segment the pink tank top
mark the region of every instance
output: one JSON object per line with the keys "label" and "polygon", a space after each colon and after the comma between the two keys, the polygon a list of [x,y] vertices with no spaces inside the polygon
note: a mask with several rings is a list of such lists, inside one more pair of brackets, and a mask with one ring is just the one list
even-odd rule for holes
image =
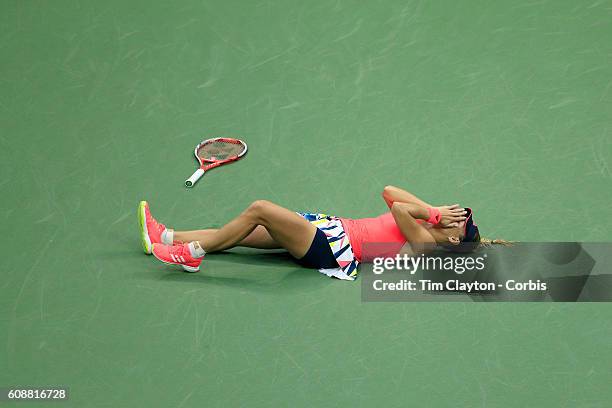
{"label": "pink tank top", "polygon": [[347,234],[355,257],[361,262],[362,258],[362,247],[364,242],[379,243],[397,243],[402,245],[407,241],[396,224],[392,214],[388,212],[384,214],[374,218],[351,219],[345,218],[340,218],[345,231]]}

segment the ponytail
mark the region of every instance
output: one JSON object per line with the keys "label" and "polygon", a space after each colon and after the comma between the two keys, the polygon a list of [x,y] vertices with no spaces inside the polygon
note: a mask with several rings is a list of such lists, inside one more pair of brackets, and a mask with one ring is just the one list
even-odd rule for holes
{"label": "ponytail", "polygon": [[480,239],[480,247],[489,247],[493,245],[510,246],[514,245],[514,241],[508,241],[501,239],[494,239],[484,238],[484,237]]}

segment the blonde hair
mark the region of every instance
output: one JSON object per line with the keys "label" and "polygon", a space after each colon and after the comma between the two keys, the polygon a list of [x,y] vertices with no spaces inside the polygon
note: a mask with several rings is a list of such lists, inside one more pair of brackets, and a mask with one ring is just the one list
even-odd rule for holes
{"label": "blonde hair", "polygon": [[479,246],[482,247],[489,247],[493,245],[512,246],[514,243],[514,241],[508,241],[501,239],[491,239],[482,237],[480,240]]}

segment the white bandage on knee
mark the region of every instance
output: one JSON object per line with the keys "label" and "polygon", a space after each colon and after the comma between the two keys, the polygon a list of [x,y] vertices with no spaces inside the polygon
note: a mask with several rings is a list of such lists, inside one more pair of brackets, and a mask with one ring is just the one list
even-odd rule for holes
{"label": "white bandage on knee", "polygon": [[165,229],[161,234],[161,240],[163,244],[168,245],[173,245],[173,241],[174,231],[173,229]]}

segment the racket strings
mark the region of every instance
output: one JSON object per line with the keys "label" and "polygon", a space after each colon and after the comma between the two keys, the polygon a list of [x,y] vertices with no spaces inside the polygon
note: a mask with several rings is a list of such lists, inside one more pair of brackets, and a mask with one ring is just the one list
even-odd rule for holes
{"label": "racket strings", "polygon": [[243,145],[239,142],[219,141],[212,141],[201,146],[198,151],[198,157],[207,160],[224,160],[239,156],[245,149]]}

